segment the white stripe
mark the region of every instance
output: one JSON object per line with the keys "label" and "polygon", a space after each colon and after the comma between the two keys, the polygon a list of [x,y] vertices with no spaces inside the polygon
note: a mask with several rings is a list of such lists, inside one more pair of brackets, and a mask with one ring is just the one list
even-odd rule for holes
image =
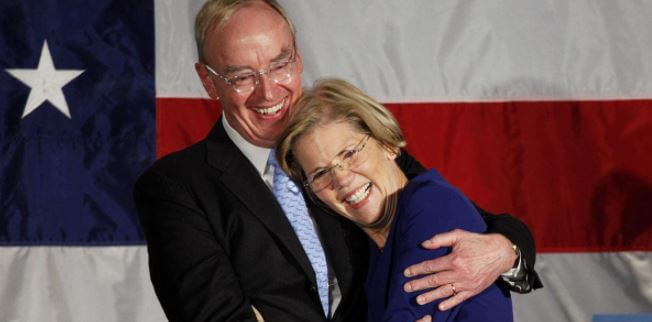
{"label": "white stripe", "polygon": [[131,247],[0,247],[0,302],[2,306],[0,320],[4,322],[83,322],[92,321],[99,322],[148,321],[157,322],[166,320],[154,293],[149,277],[147,266],[147,249],[143,246]]}
{"label": "white stripe", "polygon": [[194,17],[205,0],[180,1],[176,0],[155,0],[155,73],[157,97],[208,97],[205,92],[194,69],[194,64],[197,60],[193,29]]}
{"label": "white stripe", "polygon": [[538,255],[536,266],[545,287],[530,294],[522,295],[512,293],[515,321],[541,322],[558,321],[591,321],[593,314],[608,313],[652,313],[652,252],[615,252],[611,253],[542,254]]}
{"label": "white stripe", "polygon": [[[60,322],[93,321],[165,321],[164,317],[152,289],[147,268],[147,252],[145,247],[0,247],[0,285],[3,285],[0,300],[3,304],[2,321],[40,322],[45,321]],[[594,313],[652,313],[652,252],[620,252],[613,253],[543,254],[537,256],[537,269],[546,287],[526,295],[512,294],[515,321],[590,321]]]}
{"label": "white stripe", "polygon": [[[652,18],[652,2],[601,0],[553,0],[543,1],[504,0],[500,1],[460,0],[348,1],[313,1],[287,0],[282,2],[296,24],[299,44],[305,63],[304,84],[310,84],[319,77],[334,76],[349,79],[383,102],[495,100],[607,99],[652,98]],[[196,57],[192,32],[192,19],[201,1],[191,1],[157,0],[156,5],[157,97],[203,97],[203,90],[192,67]]]}

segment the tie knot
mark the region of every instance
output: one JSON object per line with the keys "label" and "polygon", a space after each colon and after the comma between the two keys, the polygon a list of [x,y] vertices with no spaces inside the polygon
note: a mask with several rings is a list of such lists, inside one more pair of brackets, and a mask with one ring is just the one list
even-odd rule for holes
{"label": "tie knot", "polygon": [[272,149],[269,155],[267,163],[268,165],[273,166],[274,172],[274,186],[279,189],[283,187],[295,195],[300,193],[300,190],[294,182],[283,170],[278,163],[275,154],[275,150]]}
{"label": "tie knot", "polygon": [[275,169],[279,168],[279,165],[276,159],[275,153],[275,149],[271,149],[267,162],[268,165],[274,166]]}

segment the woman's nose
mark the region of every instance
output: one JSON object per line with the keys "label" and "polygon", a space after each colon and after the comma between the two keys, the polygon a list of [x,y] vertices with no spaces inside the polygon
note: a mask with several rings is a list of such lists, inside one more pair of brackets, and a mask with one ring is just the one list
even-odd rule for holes
{"label": "woman's nose", "polygon": [[334,166],[331,170],[331,174],[334,185],[335,188],[339,188],[348,186],[349,182],[350,183],[353,176],[350,170],[341,166],[342,165]]}

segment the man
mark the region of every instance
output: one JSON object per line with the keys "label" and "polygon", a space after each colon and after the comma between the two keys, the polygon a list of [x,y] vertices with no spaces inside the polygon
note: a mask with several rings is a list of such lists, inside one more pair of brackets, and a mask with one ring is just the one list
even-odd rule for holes
{"label": "man", "polygon": [[[285,128],[301,90],[302,57],[296,46],[292,24],[275,1],[216,0],[207,2],[197,16],[195,28],[199,59],[195,68],[209,96],[222,101],[223,115],[206,139],[186,149],[162,158],[143,174],[135,186],[135,199],[148,245],[151,278],[164,311],[171,321],[210,321],[255,320],[253,306],[269,321],[364,321],[366,308],[362,285],[366,275],[367,239],[357,227],[311,202],[306,197],[307,208],[302,216],[309,219],[321,253],[326,259],[328,283],[324,302],[324,285],[319,283],[311,251],[306,251],[305,240],[297,231],[272,192],[275,185],[274,169],[267,162],[276,139]],[[438,273],[413,281],[405,290],[433,289],[419,296],[419,301],[429,302],[435,299],[453,296],[439,306],[444,310],[481,291],[516,264],[522,277],[514,284],[527,290],[539,284],[534,270],[534,246],[530,233],[522,223],[508,216],[485,216],[491,231],[503,234],[481,235],[458,231],[434,237],[426,247],[453,246],[452,254],[431,262],[421,263],[406,270],[406,274]],[[423,168],[408,155],[397,161],[409,177]]]}

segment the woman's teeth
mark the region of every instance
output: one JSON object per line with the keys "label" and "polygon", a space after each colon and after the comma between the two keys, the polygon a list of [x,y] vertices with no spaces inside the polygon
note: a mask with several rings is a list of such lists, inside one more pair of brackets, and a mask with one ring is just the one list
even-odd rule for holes
{"label": "woman's teeth", "polygon": [[284,100],[279,103],[275,105],[268,108],[255,108],[254,111],[260,114],[267,115],[274,114],[281,110],[284,104],[285,100]]}
{"label": "woman's teeth", "polygon": [[370,193],[371,183],[367,183],[361,187],[353,194],[347,198],[346,197],[346,202],[350,204],[355,204],[359,202],[365,198]]}

